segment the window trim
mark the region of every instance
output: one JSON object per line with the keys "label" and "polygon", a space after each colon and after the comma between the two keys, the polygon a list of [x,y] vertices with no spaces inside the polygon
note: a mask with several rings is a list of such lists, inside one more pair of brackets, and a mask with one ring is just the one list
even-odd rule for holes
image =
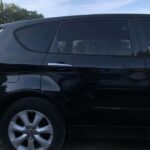
{"label": "window trim", "polygon": [[[55,38],[55,36],[57,32],[59,25],[60,22],[59,21],[55,21],[53,22],[49,22],[39,23],[28,25],[21,27],[18,28],[13,31],[13,35],[18,43],[26,50],[31,52],[38,53],[43,53],[41,54],[45,53],[48,53],[49,51],[49,50],[53,44],[53,42]],[[47,51],[41,52],[43,51],[39,51],[33,50],[27,47],[21,42],[17,36],[17,31],[27,28],[28,28],[39,25],[48,24],[52,24],[55,23],[56,25],[56,29],[52,37],[52,41],[50,42],[49,40],[49,44],[47,49],[45,50]]]}
{"label": "window trim", "polygon": [[149,58],[150,56],[150,52],[148,56],[147,56],[142,53],[146,52],[148,47],[147,48],[148,44],[148,43],[145,31],[144,32],[144,27],[142,23],[142,21],[149,21],[150,23],[150,18],[138,18],[139,25],[139,29],[138,33],[141,46],[141,48],[142,56],[145,57]]}
{"label": "window trim", "polygon": [[[130,18],[126,17],[127,18],[110,17],[111,18],[100,18],[94,19],[96,18],[90,19],[92,18],[88,19],[80,19],[65,21],[60,22],[59,27],[58,26],[57,31],[55,35],[54,40],[51,47],[49,51],[50,54],[65,55],[79,55],[94,56],[107,56],[122,57],[128,57],[135,56],[134,42],[131,30],[131,25]],[[116,20],[120,21],[121,20],[126,21],[128,28],[130,38],[131,42],[131,46],[132,46],[131,50],[133,55],[128,56],[126,55],[108,55],[102,54],[104,55],[96,54],[81,54],[65,53],[60,53],[52,51],[54,49],[56,49],[57,39],[58,34],[61,29],[62,25],[66,23],[81,22],[87,22],[102,21],[110,21],[108,20],[112,21]]]}
{"label": "window trim", "polygon": [[139,22],[137,18],[129,18],[130,26],[130,33],[132,38],[133,46],[134,54],[137,58],[143,56],[141,55],[136,55],[138,54],[142,54],[142,50],[139,36],[139,33],[138,33],[140,29],[139,26]]}

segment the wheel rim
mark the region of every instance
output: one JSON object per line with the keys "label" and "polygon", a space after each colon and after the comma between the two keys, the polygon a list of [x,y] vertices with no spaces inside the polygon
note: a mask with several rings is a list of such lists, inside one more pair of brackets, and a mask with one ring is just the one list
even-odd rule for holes
{"label": "wheel rim", "polygon": [[31,110],[26,110],[24,111],[23,111],[14,116],[9,125],[8,130],[9,139],[12,144],[15,148],[17,150],[47,150],[50,145],[51,145],[53,138],[53,128],[51,123],[49,119],[43,114],[37,111]]}

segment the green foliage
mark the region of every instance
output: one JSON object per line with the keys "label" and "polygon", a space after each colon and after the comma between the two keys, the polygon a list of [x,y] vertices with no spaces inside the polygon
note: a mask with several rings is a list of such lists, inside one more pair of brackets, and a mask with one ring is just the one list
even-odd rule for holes
{"label": "green foliage", "polygon": [[45,17],[41,14],[39,14],[35,11],[29,11],[16,5],[12,3],[13,4],[8,4],[4,3],[6,4],[0,4],[0,24],[11,22],[23,20],[34,19],[38,18],[42,18]]}

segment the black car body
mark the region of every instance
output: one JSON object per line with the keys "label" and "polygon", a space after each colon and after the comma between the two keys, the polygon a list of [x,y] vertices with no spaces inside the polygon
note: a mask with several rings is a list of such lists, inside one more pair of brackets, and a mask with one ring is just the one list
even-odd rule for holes
{"label": "black car body", "polygon": [[1,118],[3,118],[8,109],[21,99],[32,97],[43,99],[57,109],[60,114],[63,121],[66,126],[91,126],[95,125],[104,126],[146,127],[150,127],[150,77],[149,73],[150,65],[150,15],[145,15],[115,14],[113,15],[98,15],[78,16],[43,19],[25,21],[1,25],[0,30],[0,104]]}

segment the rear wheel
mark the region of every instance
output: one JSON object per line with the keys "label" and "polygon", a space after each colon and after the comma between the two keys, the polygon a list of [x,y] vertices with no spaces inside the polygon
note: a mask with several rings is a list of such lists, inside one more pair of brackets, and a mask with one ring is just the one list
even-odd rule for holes
{"label": "rear wheel", "polygon": [[54,106],[53,106],[44,100],[43,99],[35,98],[25,98],[15,103],[4,115],[2,123],[3,123],[2,127],[2,131],[4,131],[4,133],[2,139],[5,145],[8,149],[15,150],[56,150],[60,149],[64,141],[65,134],[65,130],[64,123],[61,116]]}

